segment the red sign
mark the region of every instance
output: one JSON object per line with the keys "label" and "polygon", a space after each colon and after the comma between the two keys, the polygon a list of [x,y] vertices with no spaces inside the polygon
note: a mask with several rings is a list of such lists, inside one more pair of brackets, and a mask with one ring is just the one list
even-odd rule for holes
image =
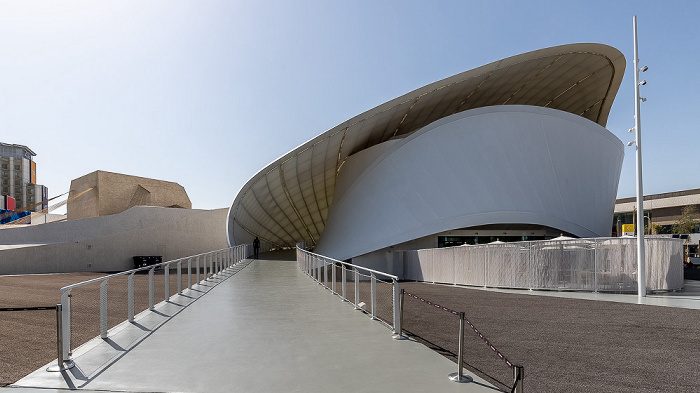
{"label": "red sign", "polygon": [[5,200],[5,209],[10,211],[14,211],[16,207],[15,200],[14,198],[8,196],[4,196]]}

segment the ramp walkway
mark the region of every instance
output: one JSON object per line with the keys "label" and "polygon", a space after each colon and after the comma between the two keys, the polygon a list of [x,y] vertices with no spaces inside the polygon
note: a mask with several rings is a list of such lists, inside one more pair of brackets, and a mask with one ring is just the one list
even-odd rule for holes
{"label": "ramp walkway", "polygon": [[118,327],[108,340],[96,339],[74,351],[75,368],[58,373],[39,369],[1,392],[58,392],[64,389],[107,392],[382,392],[390,391],[413,392],[496,392],[495,388],[475,375],[472,383],[456,383],[448,380],[448,374],[456,371],[456,364],[420,344],[410,340],[393,341],[390,329],[358,311],[314,282],[300,271],[295,261],[277,259],[245,261],[210,288],[201,288],[202,296],[188,293],[158,307],[151,317]]}

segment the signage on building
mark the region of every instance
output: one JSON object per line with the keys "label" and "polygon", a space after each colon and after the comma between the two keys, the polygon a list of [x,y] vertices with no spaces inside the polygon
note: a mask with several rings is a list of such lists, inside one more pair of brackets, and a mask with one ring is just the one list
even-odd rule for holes
{"label": "signage on building", "polygon": [[32,184],[36,184],[36,164],[34,161],[30,161],[30,183]]}
{"label": "signage on building", "polygon": [[634,224],[623,224],[622,227],[622,235],[625,236],[635,236],[635,228]]}

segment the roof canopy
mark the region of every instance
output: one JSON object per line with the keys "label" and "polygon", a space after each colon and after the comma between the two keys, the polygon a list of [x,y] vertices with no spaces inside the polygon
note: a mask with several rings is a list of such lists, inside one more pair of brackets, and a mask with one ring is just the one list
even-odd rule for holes
{"label": "roof canopy", "polygon": [[255,237],[280,245],[292,246],[299,241],[317,242],[323,232],[335,189],[337,176],[348,156],[391,139],[408,135],[443,117],[474,108],[497,105],[527,105],[545,107],[570,112],[605,126],[613,101],[621,82],[626,63],[623,55],[617,49],[601,44],[571,44],[534,51],[504,59],[442,80],[413,91],[350,119],[300,146],[267,166],[249,180],[236,197],[229,212],[228,235],[232,244],[248,243]]}

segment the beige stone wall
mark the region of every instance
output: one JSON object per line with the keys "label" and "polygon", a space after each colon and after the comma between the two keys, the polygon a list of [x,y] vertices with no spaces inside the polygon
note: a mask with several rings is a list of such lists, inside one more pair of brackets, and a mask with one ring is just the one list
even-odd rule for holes
{"label": "beige stone wall", "polygon": [[11,274],[72,272],[90,271],[103,272],[125,271],[133,268],[133,256],[144,255],[162,256],[164,261],[198,254],[227,247],[226,226],[227,209],[208,210],[174,209],[155,207],[137,206],[119,214],[3,230],[0,239],[0,275]]}
{"label": "beige stone wall", "polygon": [[[75,179],[71,183],[69,201],[67,205],[67,215],[70,220],[109,215],[122,212],[134,206],[147,206],[174,207],[191,209],[191,202],[184,188],[178,183],[101,171],[97,171]],[[71,198],[92,187],[93,189],[75,199]]]}

